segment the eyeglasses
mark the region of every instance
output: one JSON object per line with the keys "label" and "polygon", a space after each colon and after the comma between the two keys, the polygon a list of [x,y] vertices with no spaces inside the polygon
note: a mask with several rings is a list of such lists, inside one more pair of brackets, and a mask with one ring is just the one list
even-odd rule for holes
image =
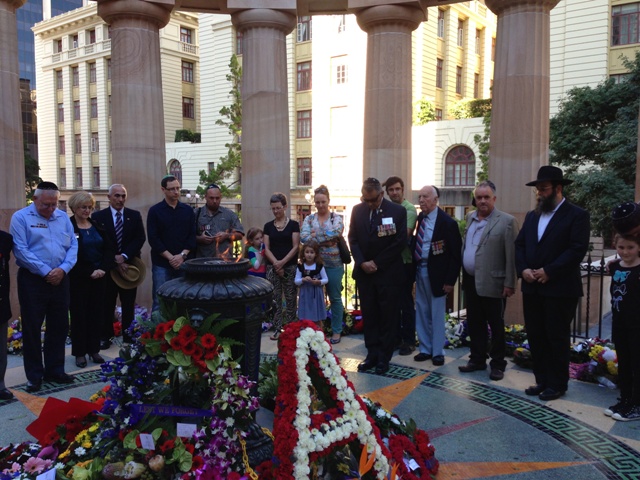
{"label": "eyeglasses", "polygon": [[219,186],[216,184],[211,184],[207,186],[207,190],[212,189],[219,189],[220,191],[220,186]]}
{"label": "eyeglasses", "polygon": [[93,206],[91,205],[84,205],[76,207],[81,210],[92,210],[93,208]]}
{"label": "eyeglasses", "polygon": [[380,198],[383,194],[382,193],[378,193],[374,198],[370,199],[363,197],[362,198],[363,201],[368,204],[374,204],[378,202]]}
{"label": "eyeglasses", "polygon": [[271,207],[271,211],[274,212],[280,211],[284,209],[284,207],[280,206],[276,207]]}
{"label": "eyeglasses", "polygon": [[536,192],[538,193],[542,193],[551,189],[553,189],[553,186],[540,187],[536,186],[535,189]]}

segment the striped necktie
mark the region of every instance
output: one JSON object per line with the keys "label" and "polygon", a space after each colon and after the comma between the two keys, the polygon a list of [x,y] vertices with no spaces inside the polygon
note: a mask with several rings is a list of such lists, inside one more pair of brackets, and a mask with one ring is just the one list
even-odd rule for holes
{"label": "striped necktie", "polygon": [[120,253],[122,249],[123,227],[122,213],[119,211],[117,212],[116,213],[116,218],[115,229],[118,252]]}
{"label": "striped necktie", "polygon": [[427,217],[424,217],[420,223],[418,229],[416,239],[416,243],[414,253],[414,257],[415,261],[420,262],[422,259],[422,252],[424,240],[424,233],[425,233]]}

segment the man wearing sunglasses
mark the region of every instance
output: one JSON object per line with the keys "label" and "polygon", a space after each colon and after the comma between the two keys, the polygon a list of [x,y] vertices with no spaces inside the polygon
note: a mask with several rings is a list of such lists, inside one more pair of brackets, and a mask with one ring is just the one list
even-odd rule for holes
{"label": "man wearing sunglasses", "polygon": [[197,257],[229,257],[233,255],[232,242],[243,238],[244,234],[243,227],[235,213],[231,210],[221,205],[222,196],[220,187],[214,183],[207,187],[205,194],[206,205],[198,209],[196,213],[196,225]]}

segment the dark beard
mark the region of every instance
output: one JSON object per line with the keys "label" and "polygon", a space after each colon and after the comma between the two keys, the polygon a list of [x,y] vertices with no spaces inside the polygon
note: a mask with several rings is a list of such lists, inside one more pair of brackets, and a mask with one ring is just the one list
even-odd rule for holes
{"label": "dark beard", "polygon": [[549,213],[553,211],[556,207],[556,199],[554,195],[549,197],[542,197],[538,198],[538,201],[535,210],[538,215],[542,213]]}

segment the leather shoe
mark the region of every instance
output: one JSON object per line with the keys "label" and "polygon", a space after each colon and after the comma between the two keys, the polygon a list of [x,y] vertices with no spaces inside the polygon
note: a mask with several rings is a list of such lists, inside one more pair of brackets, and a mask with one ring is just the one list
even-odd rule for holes
{"label": "leather shoe", "polygon": [[432,362],[434,366],[440,366],[444,365],[444,356],[440,355],[436,356],[435,355],[432,359]]}
{"label": "leather shoe", "polygon": [[43,381],[39,380],[34,382],[28,381],[27,384],[26,391],[29,393],[34,393],[40,391],[42,386],[42,382]]}
{"label": "leather shoe", "polygon": [[546,387],[545,386],[540,384],[536,384],[529,387],[525,389],[525,394],[529,396],[536,396],[543,392],[544,391]]}
{"label": "leather shoe", "polygon": [[105,350],[109,349],[111,345],[111,341],[107,340],[102,340],[100,343],[100,350]]}
{"label": "leather shoe", "polygon": [[485,370],[487,368],[486,364],[478,364],[470,362],[469,362],[465,365],[459,366],[458,368],[460,372],[465,373],[469,373],[475,371]]}
{"label": "leather shoe", "polygon": [[3,388],[5,389],[0,389],[0,400],[10,400],[14,398],[14,396],[11,391],[7,390],[9,389]]}
{"label": "leather shoe", "polygon": [[87,366],[87,362],[85,356],[76,356],[76,366],[79,368],[84,368]]}
{"label": "leather shoe", "polygon": [[377,364],[375,368],[375,373],[378,374],[382,374],[386,373],[389,369],[389,364],[386,362],[381,362]]}
{"label": "leather shoe", "polygon": [[551,388],[547,388],[537,396],[541,399],[539,400],[547,401],[554,400],[559,398],[565,394],[565,391],[559,391]]}
{"label": "leather shoe", "polygon": [[504,377],[504,372],[501,370],[496,368],[492,368],[489,377],[491,380],[498,381],[503,379]]}
{"label": "leather shoe", "polygon": [[98,353],[93,353],[95,354],[90,354],[91,360],[92,358],[93,363],[99,364],[103,364],[105,361],[103,357]]}
{"label": "leather shoe", "polygon": [[366,359],[358,365],[357,370],[361,372],[372,369],[376,366],[376,364],[373,360],[369,359]]}
{"label": "leather shoe", "polygon": [[59,374],[45,375],[44,380],[46,382],[50,382],[60,384],[69,384],[74,383],[75,380],[74,377],[65,373],[61,373]]}
{"label": "leather shoe", "polygon": [[414,356],[414,361],[419,362],[425,361],[431,359],[432,359],[432,355],[430,354],[423,353],[421,352]]}
{"label": "leather shoe", "polygon": [[400,347],[399,351],[399,355],[403,356],[407,356],[411,354],[415,349],[415,345],[413,345],[409,343],[403,343]]}

